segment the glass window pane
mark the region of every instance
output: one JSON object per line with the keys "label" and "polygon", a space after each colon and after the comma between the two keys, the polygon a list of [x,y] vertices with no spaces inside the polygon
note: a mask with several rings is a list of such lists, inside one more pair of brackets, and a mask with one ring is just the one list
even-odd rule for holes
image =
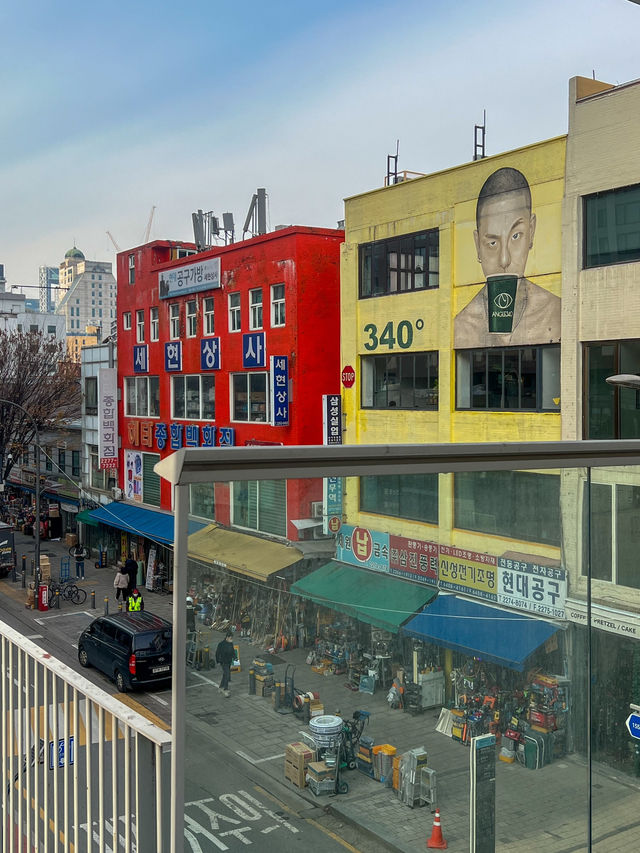
{"label": "glass window pane", "polygon": [[185,418],[185,394],[184,377],[180,376],[172,376],[173,396],[173,417],[178,418]]}
{"label": "glass window pane", "polygon": [[201,397],[201,418],[208,420],[215,420],[215,376],[203,375],[201,379],[202,396]]}
{"label": "glass window pane", "polygon": [[610,439],[615,438],[615,425],[614,404],[615,388],[605,382],[606,377],[618,373],[615,345],[599,345],[593,344],[586,347],[588,378],[587,401],[587,439]]}
{"label": "glass window pane", "polygon": [[616,485],[616,581],[618,585],[640,589],[640,564],[637,557],[640,552],[640,525],[637,521],[640,517],[640,487],[627,485]]}
{"label": "glass window pane", "polygon": [[148,416],[148,384],[147,377],[138,377],[136,380],[137,408],[138,414],[142,416]]}
{"label": "glass window pane", "polygon": [[186,418],[190,420],[196,420],[200,418],[200,377],[196,375],[190,375],[185,377],[186,383]]}
{"label": "glass window pane", "polygon": [[248,395],[247,376],[243,374],[233,374],[233,419],[240,421],[248,421]]}
{"label": "glass window pane", "polygon": [[584,484],[583,497],[583,534],[582,571],[586,576],[591,558],[591,575],[594,579],[612,581],[612,489],[609,484],[588,483]]}
{"label": "glass window pane", "polygon": [[149,377],[149,415],[153,417],[159,417],[160,413],[160,398],[159,377]]}

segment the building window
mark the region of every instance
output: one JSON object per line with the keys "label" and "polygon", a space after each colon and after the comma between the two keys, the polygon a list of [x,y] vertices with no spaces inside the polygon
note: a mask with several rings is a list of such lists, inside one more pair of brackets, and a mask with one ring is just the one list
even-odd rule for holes
{"label": "building window", "polygon": [[150,341],[159,341],[159,310],[157,306],[155,306],[150,308]]}
{"label": "building window", "polygon": [[560,347],[555,345],[543,347],[505,348],[491,348],[479,350],[459,350],[456,354],[456,397],[458,409],[550,411],[560,411]]}
{"label": "building window", "polygon": [[261,329],[263,324],[263,312],[262,289],[254,289],[249,291],[250,319],[250,329]]}
{"label": "building window", "polygon": [[135,281],[135,255],[131,253],[128,257],[128,278],[129,284],[133,284]]}
{"label": "building window", "polygon": [[97,377],[85,377],[85,415],[98,415],[98,384]]}
{"label": "building window", "polygon": [[268,385],[268,373],[250,373],[232,374],[232,421],[268,422],[269,418],[267,389]]}
{"label": "building window", "polygon": [[232,522],[234,525],[285,538],[287,525],[286,498],[286,480],[260,480],[256,481],[233,482]]}
{"label": "building window", "polygon": [[439,232],[437,228],[431,230],[360,245],[360,277],[359,294],[360,298],[374,297],[394,293],[435,288],[439,287]]}
{"label": "building window", "polygon": [[214,301],[213,297],[205,297],[203,300],[203,335],[208,336],[214,335],[215,331],[214,316]]}
{"label": "building window", "polygon": [[240,331],[241,327],[241,320],[240,293],[231,293],[228,297],[229,325],[229,331],[231,332]]}
{"label": "building window", "polygon": [[214,483],[203,483],[201,484],[192,484],[189,486],[190,506],[190,515],[209,520],[215,520],[215,508],[214,487]]}
{"label": "building window", "polygon": [[438,351],[395,355],[366,356],[361,358],[362,385],[362,407],[380,409],[393,408],[434,410],[438,409]]}
{"label": "building window", "polygon": [[204,375],[182,375],[172,376],[172,417],[190,420],[215,420],[215,377],[211,375]]}
{"label": "building window", "polygon": [[128,331],[132,329],[131,320],[131,312],[123,312],[123,327],[124,331]]}
{"label": "building window", "polygon": [[285,288],[284,284],[271,285],[271,326],[285,326]]}
{"label": "building window", "polygon": [[606,377],[622,373],[636,374],[640,372],[640,339],[614,342],[585,344],[583,348],[584,380],[583,404],[584,408],[584,439],[621,439],[640,438],[640,393],[632,389],[615,387],[606,383]]}
{"label": "building window", "polygon": [[186,337],[195,337],[197,333],[197,300],[191,300],[186,303]]}
{"label": "building window", "polygon": [[415,520],[427,523],[438,524],[438,474],[425,474],[423,475],[400,475],[366,476],[360,478],[360,511]]}
{"label": "building window", "polygon": [[160,411],[159,377],[155,376],[125,377],[125,415],[133,417],[159,417]]}
{"label": "building window", "polygon": [[60,472],[64,472],[66,465],[66,454],[65,450],[58,449],[58,468]]}
{"label": "building window", "polygon": [[136,310],[136,339],[138,343],[143,343],[145,339],[145,310]]}
{"label": "building window", "polygon": [[180,307],[179,303],[173,303],[169,305],[170,333],[170,340],[178,340],[180,337]]}
{"label": "building window", "polygon": [[637,523],[638,513],[640,509],[640,487],[636,485],[585,483],[583,491],[582,519],[583,523],[582,552],[582,575],[588,575],[590,562],[592,578],[635,589],[640,589],[640,574],[638,570],[637,555],[640,549],[640,528]]}
{"label": "building window", "polygon": [[47,333],[55,337],[56,335],[56,326],[54,325],[48,325],[47,328]]}
{"label": "building window", "polygon": [[72,450],[72,476],[76,477],[80,476],[80,450]]}
{"label": "building window", "polygon": [[53,447],[47,447],[44,449],[45,461],[45,470],[50,473],[53,469]]}
{"label": "building window", "polygon": [[[560,495],[560,476],[516,471],[497,471],[493,472],[467,472],[454,475],[454,524],[456,528],[559,547],[561,534]],[[527,511],[529,507],[536,507],[535,512]]]}
{"label": "building window", "polygon": [[640,184],[597,193],[584,198],[584,267],[588,268],[640,260]]}

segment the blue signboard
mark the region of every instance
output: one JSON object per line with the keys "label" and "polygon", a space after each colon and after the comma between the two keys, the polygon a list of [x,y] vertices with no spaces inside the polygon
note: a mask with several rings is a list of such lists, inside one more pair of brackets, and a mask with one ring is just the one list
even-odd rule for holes
{"label": "blue signboard", "polygon": [[212,338],[201,339],[200,343],[201,365],[201,370],[220,370],[220,337],[210,337]]}
{"label": "blue signboard", "polygon": [[58,739],[57,750],[57,756],[56,753],[54,740],[49,742],[49,769],[52,770],[56,764],[60,768],[65,766],[65,762],[72,766],[74,763],[74,736],[70,736],[68,739],[69,743],[68,762],[65,761],[65,738]]}
{"label": "blue signboard", "polygon": [[343,524],[336,539],[336,560],[342,562],[380,572],[389,572],[389,533],[384,533],[361,527]]}
{"label": "blue signboard", "polygon": [[144,373],[148,372],[148,349],[147,345],[137,345],[133,347],[134,373]]}
{"label": "blue signboard", "polygon": [[271,410],[273,413],[273,426],[287,426],[289,423],[289,389],[288,356],[271,356],[270,361],[271,383]]}
{"label": "blue signboard", "polygon": [[636,739],[640,739],[640,713],[631,713],[626,721],[626,725],[629,732],[632,737]]}
{"label": "blue signboard", "polygon": [[176,371],[180,371],[182,366],[182,358],[181,341],[174,341],[172,342],[165,343],[165,371],[169,372]]}
{"label": "blue signboard", "polygon": [[253,333],[243,334],[242,362],[243,368],[251,368],[266,367],[265,332],[251,332]]}

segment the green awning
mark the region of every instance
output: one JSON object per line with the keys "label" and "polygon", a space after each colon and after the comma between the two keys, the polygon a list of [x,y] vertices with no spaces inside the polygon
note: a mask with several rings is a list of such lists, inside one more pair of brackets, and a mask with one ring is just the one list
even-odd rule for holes
{"label": "green awning", "polygon": [[76,521],[81,522],[85,524],[94,527],[99,527],[99,522],[94,519],[91,515],[91,510],[83,510],[76,515]]}
{"label": "green awning", "polygon": [[292,585],[291,592],[319,604],[354,617],[363,622],[397,633],[401,624],[410,618],[436,597],[438,589],[430,585],[416,584],[386,575],[331,561]]}

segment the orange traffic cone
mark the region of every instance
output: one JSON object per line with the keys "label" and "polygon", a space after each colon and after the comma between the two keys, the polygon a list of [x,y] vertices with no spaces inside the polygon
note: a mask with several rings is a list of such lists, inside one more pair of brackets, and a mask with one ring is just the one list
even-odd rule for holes
{"label": "orange traffic cone", "polygon": [[440,820],[440,814],[439,809],[436,809],[434,821],[431,835],[426,844],[427,848],[443,849],[447,849],[447,841],[443,838]]}

